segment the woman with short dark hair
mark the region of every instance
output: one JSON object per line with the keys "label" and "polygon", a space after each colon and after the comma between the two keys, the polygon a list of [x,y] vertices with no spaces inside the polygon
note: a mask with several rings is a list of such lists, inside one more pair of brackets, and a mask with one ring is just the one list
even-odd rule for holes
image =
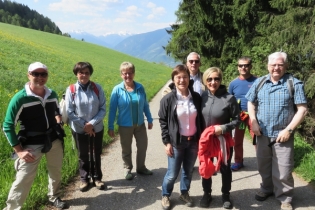
{"label": "woman with short dark hair", "polygon": [[189,195],[188,191],[189,191],[194,167],[198,151],[198,143],[202,129],[201,110],[201,99],[199,94],[193,91],[192,84],[190,80],[190,74],[188,68],[184,65],[177,65],[173,70],[171,76],[173,83],[169,85],[172,91],[163,97],[160,103],[159,118],[162,134],[162,140],[165,147],[165,151],[167,155],[168,163],[168,168],[162,184],[162,205],[163,209],[170,209],[170,197],[172,193],[175,181],[182,166],[182,171],[180,185],[181,196],[178,198],[183,201],[187,207],[191,207],[193,202]]}
{"label": "woman with short dark hair", "polygon": [[74,65],[73,72],[77,78],[77,82],[67,88],[65,100],[66,102],[66,108],[69,119],[73,137],[75,140],[79,158],[79,169],[81,182],[79,190],[83,192],[88,191],[90,179],[91,179],[96,187],[101,190],[106,188],[106,185],[102,181],[101,161],[102,145],[104,129],[103,119],[104,119],[106,112],[106,104],[104,92],[100,85],[91,81],[90,78],[93,72],[93,66],[88,62],[79,62]]}

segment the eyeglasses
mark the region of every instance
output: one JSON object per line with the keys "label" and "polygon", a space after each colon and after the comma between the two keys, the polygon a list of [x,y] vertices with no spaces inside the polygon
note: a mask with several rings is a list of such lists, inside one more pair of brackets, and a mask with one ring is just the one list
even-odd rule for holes
{"label": "eyeglasses", "polygon": [[81,75],[90,75],[90,72],[88,71],[84,72],[80,72],[79,70],[78,74]]}
{"label": "eyeglasses", "polygon": [[194,64],[199,64],[200,62],[200,60],[189,60],[190,65],[191,64],[196,63]]}
{"label": "eyeglasses", "polygon": [[133,72],[122,72],[120,73],[124,76],[128,76],[129,75],[130,76],[134,74]]}
{"label": "eyeglasses", "polygon": [[284,64],[268,64],[272,67],[275,68],[277,66],[280,68],[284,67]]}
{"label": "eyeglasses", "polygon": [[30,72],[29,74],[33,76],[33,77],[37,77],[41,76],[42,78],[46,78],[48,75],[48,73],[46,72]]}
{"label": "eyeglasses", "polygon": [[244,68],[243,67],[247,68],[252,64],[238,64],[239,69],[240,68]]}
{"label": "eyeglasses", "polygon": [[212,81],[216,82],[220,82],[221,80],[221,78],[217,77],[212,78],[210,77],[205,80],[209,83],[213,82]]}

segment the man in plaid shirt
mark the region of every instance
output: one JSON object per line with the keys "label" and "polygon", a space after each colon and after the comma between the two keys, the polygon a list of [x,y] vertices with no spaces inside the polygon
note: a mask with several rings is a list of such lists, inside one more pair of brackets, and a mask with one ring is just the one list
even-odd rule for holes
{"label": "man in plaid shirt", "polygon": [[[245,96],[248,100],[248,110],[252,126],[252,130],[257,137],[257,154],[258,170],[262,180],[260,190],[255,194],[255,199],[259,201],[264,201],[270,196],[274,194],[276,199],[280,201],[282,210],[289,210],[293,209],[291,204],[293,195],[294,183],[292,173],[294,165],[294,131],[303,120],[307,111],[307,101],[304,92],[303,83],[297,79],[292,77],[294,93],[291,95],[287,84],[291,75],[285,73],[288,66],[287,58],[287,54],[283,52],[275,52],[268,56],[268,74],[264,83],[258,91],[257,88],[264,77],[258,78]],[[297,109],[295,112],[295,105]]]}

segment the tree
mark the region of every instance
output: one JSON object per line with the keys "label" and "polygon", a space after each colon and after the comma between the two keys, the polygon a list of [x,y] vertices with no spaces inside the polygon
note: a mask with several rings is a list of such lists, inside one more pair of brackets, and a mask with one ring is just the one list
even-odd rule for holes
{"label": "tree", "polygon": [[315,82],[314,70],[315,64],[315,15],[315,0],[272,0],[268,1],[246,0],[182,0],[176,13],[177,17],[176,23],[172,25],[168,32],[173,36],[165,48],[166,52],[177,60],[184,61],[189,52],[194,51],[198,52],[202,58],[203,68],[207,68],[211,66],[218,66],[223,69],[225,82],[230,81],[235,77],[237,73],[235,65],[239,57],[246,55],[252,57],[254,62],[254,73],[259,76],[266,74],[266,59],[267,55],[273,52],[283,50],[289,55],[290,67],[289,71],[300,79],[305,82],[305,88],[308,99],[310,116],[307,116],[305,127],[311,130],[305,130],[301,129],[305,136],[314,139],[315,133],[315,128],[309,122],[315,122],[310,120],[315,118],[315,94],[313,86]]}

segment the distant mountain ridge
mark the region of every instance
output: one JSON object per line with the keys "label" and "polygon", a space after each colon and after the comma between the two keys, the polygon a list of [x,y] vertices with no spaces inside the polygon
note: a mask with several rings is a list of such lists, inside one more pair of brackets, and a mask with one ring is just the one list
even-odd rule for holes
{"label": "distant mountain ridge", "polygon": [[71,37],[89,42],[106,47],[113,49],[118,51],[150,62],[163,63],[170,66],[174,66],[179,62],[175,62],[173,58],[167,56],[163,46],[166,46],[171,37],[166,31],[166,27],[165,29],[161,29],[150,32],[139,34],[110,34],[102,36],[96,36],[83,32],[70,32]]}

